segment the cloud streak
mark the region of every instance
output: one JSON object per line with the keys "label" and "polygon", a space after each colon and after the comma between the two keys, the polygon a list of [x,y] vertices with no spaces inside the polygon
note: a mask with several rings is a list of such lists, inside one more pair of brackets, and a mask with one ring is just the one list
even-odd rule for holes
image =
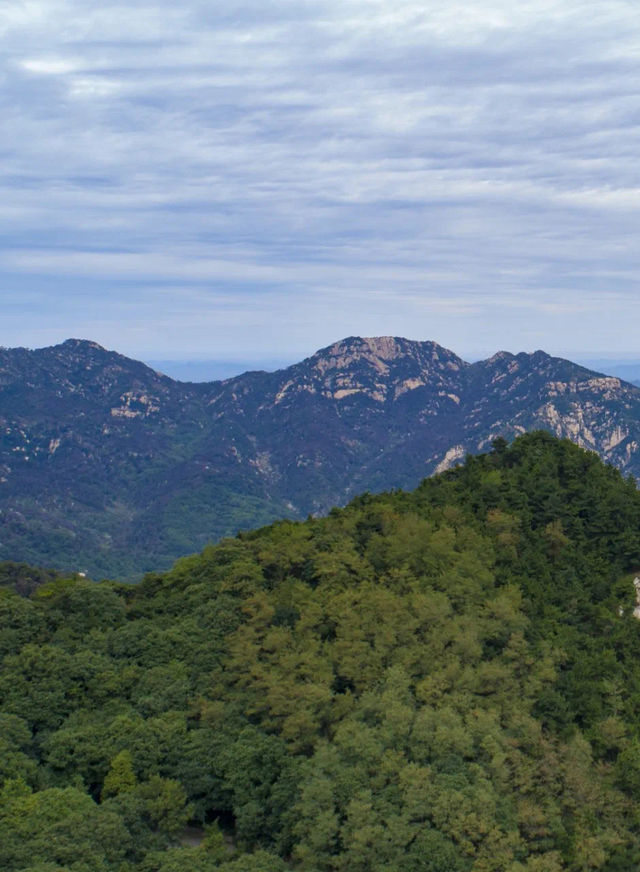
{"label": "cloud streak", "polygon": [[[222,10],[191,0],[179,6],[155,0],[105,6],[91,0],[37,0],[3,9],[0,26],[8,50],[3,59],[3,173],[0,182],[4,326],[1,343],[33,345],[82,334],[135,355],[217,354],[223,345],[237,358],[260,346],[267,354],[288,347],[294,356],[351,333],[398,333],[435,339],[459,350],[541,346],[562,353],[632,347],[629,316],[637,313],[639,250],[640,25],[634,4],[613,0],[607,4],[564,1],[434,3],[380,0],[228,2]],[[181,314],[170,336],[155,298]]]}

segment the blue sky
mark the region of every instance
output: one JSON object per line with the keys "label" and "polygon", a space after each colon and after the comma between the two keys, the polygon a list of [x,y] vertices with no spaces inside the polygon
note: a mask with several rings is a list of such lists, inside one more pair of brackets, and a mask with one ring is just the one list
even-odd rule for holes
{"label": "blue sky", "polygon": [[429,0],[276,0],[97,3],[92,0],[9,0],[0,11],[2,42],[0,345],[38,347],[73,337],[88,338],[140,359],[294,360],[343,336],[391,334],[438,341],[465,356],[541,348],[567,356],[640,354],[640,18],[636,2],[572,0],[437,2]]}

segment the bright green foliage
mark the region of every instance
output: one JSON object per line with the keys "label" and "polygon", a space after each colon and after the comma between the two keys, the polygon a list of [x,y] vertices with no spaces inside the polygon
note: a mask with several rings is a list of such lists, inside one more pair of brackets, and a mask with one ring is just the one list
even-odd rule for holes
{"label": "bright green foliage", "polygon": [[131,753],[126,749],[117,754],[112,762],[109,771],[105,777],[101,795],[103,799],[132,791],[136,788],[137,780],[133,770]]}
{"label": "bright green foliage", "polygon": [[225,858],[215,854],[213,855],[199,847],[174,847],[161,852],[150,852],[139,868],[141,872],[192,872],[217,872],[220,868],[220,861]]}
{"label": "bright green foliage", "polygon": [[[415,492],[358,497],[348,508],[302,524],[284,522],[226,541],[132,587],[60,579],[41,585],[28,600],[0,590],[2,668],[0,672],[0,868],[13,872],[211,872],[565,872],[623,872],[640,867],[640,623],[634,616],[633,578],[640,569],[640,496],[633,483],[571,444],[537,432],[424,482]],[[184,828],[214,822],[202,844],[182,843]]]}
{"label": "bright green foliage", "polygon": [[63,789],[55,788],[33,793],[20,781],[6,782],[0,798],[0,867],[5,872],[34,868],[35,863],[45,864],[40,868],[46,869],[48,864],[56,864],[72,872],[98,872],[117,868],[124,857],[129,840],[121,819],[114,813],[97,805],[83,792],[71,787]]}

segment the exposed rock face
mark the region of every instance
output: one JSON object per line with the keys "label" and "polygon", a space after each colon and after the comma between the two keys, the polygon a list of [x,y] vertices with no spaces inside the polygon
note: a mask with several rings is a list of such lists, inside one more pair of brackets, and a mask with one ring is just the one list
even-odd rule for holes
{"label": "exposed rock face", "polygon": [[640,619],[640,577],[636,576],[634,580],[634,587],[636,598],[636,605],[634,609],[633,614],[636,619]]}
{"label": "exposed rock face", "polygon": [[88,568],[93,575],[128,575],[145,568],[159,568],[223,535],[283,516],[302,517],[344,502],[359,491],[414,486],[422,477],[447,468],[468,453],[485,449],[496,436],[510,437],[541,427],[595,451],[627,473],[640,475],[640,389],[541,352],[513,355],[505,352],[471,365],[437,344],[392,337],[349,338],[333,344],[300,363],[276,373],[252,372],[222,382],[196,384],[178,383],[136,362],[79,339],[41,350],[0,349],[0,559],[26,560],[73,569]]}

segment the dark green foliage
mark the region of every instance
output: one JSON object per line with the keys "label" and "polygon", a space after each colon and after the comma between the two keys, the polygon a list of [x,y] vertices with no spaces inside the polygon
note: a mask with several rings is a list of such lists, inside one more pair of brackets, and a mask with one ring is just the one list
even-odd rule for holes
{"label": "dark green foliage", "polygon": [[633,615],[640,535],[640,494],[629,480],[568,442],[534,432],[425,482],[415,492],[366,495],[322,519],[274,524],[179,561],[169,573],[149,575],[136,587],[73,578],[48,580],[25,599],[8,588],[0,592],[0,788],[0,866],[8,872],[285,872],[605,872],[635,870],[640,856],[640,623]]}
{"label": "dark green foliage", "polygon": [[28,596],[36,590],[39,586],[55,580],[60,577],[59,573],[51,570],[30,566],[29,564],[6,561],[0,563],[0,587],[12,589],[16,593],[22,596]]}

